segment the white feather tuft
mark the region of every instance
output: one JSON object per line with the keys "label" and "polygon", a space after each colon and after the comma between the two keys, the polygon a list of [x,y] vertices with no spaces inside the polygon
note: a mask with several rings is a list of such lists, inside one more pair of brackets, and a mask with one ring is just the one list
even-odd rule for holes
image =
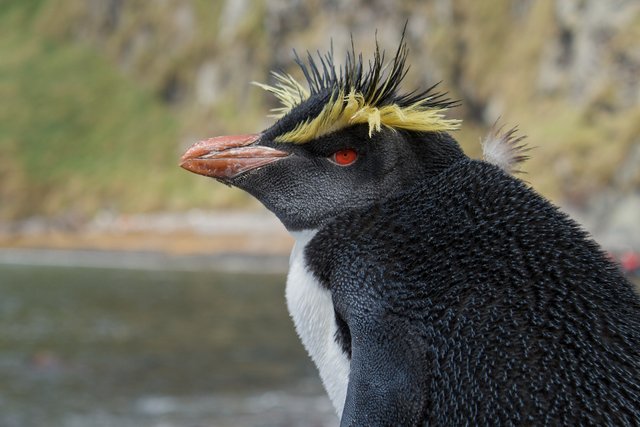
{"label": "white feather tuft", "polygon": [[503,131],[503,126],[498,127],[496,122],[491,129],[488,134],[481,142],[484,160],[499,167],[509,174],[514,174],[523,172],[516,168],[530,157],[526,154],[530,149],[523,141],[526,137],[521,135],[517,135],[518,130],[516,126],[507,131]]}

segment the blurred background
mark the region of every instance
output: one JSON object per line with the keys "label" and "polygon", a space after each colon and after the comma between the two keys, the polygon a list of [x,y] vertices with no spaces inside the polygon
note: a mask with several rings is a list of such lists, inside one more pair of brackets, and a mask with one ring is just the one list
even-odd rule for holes
{"label": "blurred background", "polygon": [[179,155],[196,140],[226,134],[258,132],[273,122],[266,116],[276,101],[249,82],[270,82],[269,70],[285,70],[299,77],[291,50],[327,51],[332,38],[338,62],[352,39],[366,57],[373,51],[376,33],[381,47],[394,52],[406,20],[410,69],[404,88],[427,87],[437,82],[463,105],[449,113],[465,122],[455,136],[470,156],[480,157],[480,139],[498,118],[508,126],[518,125],[533,150],[521,177],[580,221],[633,278],[640,272],[640,1],[634,0],[487,0],[375,1],[319,0],[0,0],[0,425],[131,426],[332,426],[338,423],[287,317],[283,294],[287,257],[292,241],[274,218],[246,194],[178,169]]}

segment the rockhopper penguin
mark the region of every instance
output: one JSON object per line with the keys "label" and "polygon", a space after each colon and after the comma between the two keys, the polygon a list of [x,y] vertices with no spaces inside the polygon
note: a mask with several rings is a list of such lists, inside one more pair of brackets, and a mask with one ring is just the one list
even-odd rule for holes
{"label": "rockhopper penguin", "polygon": [[[276,214],[295,238],[286,290],[287,305],[304,346],[319,369],[322,381],[344,426],[499,425],[640,425],[640,302],[631,285],[587,233],[543,197],[493,163],[469,159],[449,133],[460,124],[442,115],[453,103],[433,89],[401,93],[399,86],[406,73],[407,47],[403,41],[388,65],[378,48],[368,65],[352,49],[342,67],[335,66],[331,53],[302,61],[295,55],[307,83],[301,84],[288,74],[274,73],[275,85],[259,85],[280,99],[279,121],[259,134],[218,137],[197,143],[183,155],[181,167],[248,191]],[[521,156],[517,141],[508,133],[486,143],[487,158],[510,165]]]}

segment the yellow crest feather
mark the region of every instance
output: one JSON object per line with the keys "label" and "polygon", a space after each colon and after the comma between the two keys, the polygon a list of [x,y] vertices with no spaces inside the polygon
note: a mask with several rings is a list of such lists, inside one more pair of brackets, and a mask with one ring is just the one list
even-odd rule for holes
{"label": "yellow crest feather", "polygon": [[373,61],[369,63],[369,69],[365,72],[361,54],[357,56],[353,50],[347,54],[346,65],[338,70],[334,65],[332,52],[318,57],[319,63],[309,54],[306,65],[296,54],[296,61],[302,70],[307,81],[308,89],[288,73],[272,73],[276,81],[274,85],[258,83],[254,84],[275,95],[282,106],[272,109],[272,117],[282,118],[315,95],[331,94],[318,114],[296,123],[294,118],[277,128],[272,137],[277,142],[304,143],[347,127],[359,124],[368,124],[369,137],[383,128],[421,132],[444,132],[459,129],[460,120],[445,118],[444,111],[457,103],[446,99],[445,94],[432,92],[435,86],[423,91],[399,95],[398,88],[406,73],[405,63],[408,50],[402,39],[393,61],[383,64],[384,55],[377,47]]}
{"label": "yellow crest feather", "polygon": [[253,84],[275,95],[282,105],[282,107],[273,109],[271,117],[279,118],[286,114],[297,105],[308,99],[310,95],[309,91],[300,84],[291,74],[272,72],[272,76],[276,79],[277,83],[273,86],[254,81]]}
{"label": "yellow crest feather", "polygon": [[343,92],[339,92],[337,96],[332,97],[322,110],[315,118],[300,123],[292,130],[275,137],[276,142],[304,143],[347,127],[358,124],[368,124],[370,137],[376,132],[380,132],[383,126],[392,129],[400,129],[423,132],[450,131],[458,129],[461,121],[453,119],[445,119],[443,113],[444,109],[435,109],[423,108],[422,104],[426,103],[428,99],[406,107],[401,107],[396,104],[375,107],[365,103],[364,96],[352,90],[345,96]]}

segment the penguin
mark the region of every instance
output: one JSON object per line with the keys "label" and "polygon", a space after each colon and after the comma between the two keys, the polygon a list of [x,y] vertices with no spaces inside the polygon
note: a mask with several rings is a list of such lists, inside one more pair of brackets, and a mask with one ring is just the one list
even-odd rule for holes
{"label": "penguin", "polygon": [[299,337],[315,365],[343,426],[510,425],[638,425],[640,421],[640,299],[619,269],[579,225],[509,171],[526,157],[524,145],[514,132],[499,132],[484,142],[485,161],[468,158],[451,134],[461,123],[445,117],[445,110],[458,105],[435,87],[408,92],[400,88],[407,71],[407,47],[403,38],[389,63],[377,45],[372,60],[365,63],[352,46],[342,66],[335,65],[332,51],[318,56],[295,57],[304,78],[304,83],[285,73],[273,73],[274,85],[257,83],[280,101],[275,124],[260,133],[212,138],[196,143],[182,156],[181,167],[249,192],[275,214],[295,239],[286,286],[286,302]]}

